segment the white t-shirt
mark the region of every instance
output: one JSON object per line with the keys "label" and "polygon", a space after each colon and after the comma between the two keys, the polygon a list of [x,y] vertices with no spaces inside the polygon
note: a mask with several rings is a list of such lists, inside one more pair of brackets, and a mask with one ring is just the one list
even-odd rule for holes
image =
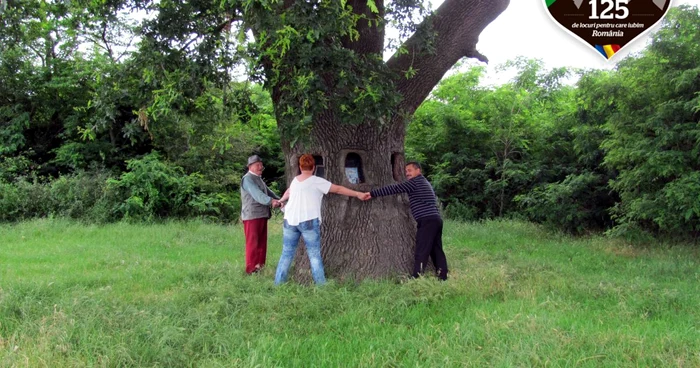
{"label": "white t-shirt", "polygon": [[313,175],[301,182],[295,177],[290,186],[289,200],[284,209],[284,218],[290,226],[297,226],[299,223],[321,217],[321,207],[323,196],[328,193],[331,187],[332,183],[322,178]]}

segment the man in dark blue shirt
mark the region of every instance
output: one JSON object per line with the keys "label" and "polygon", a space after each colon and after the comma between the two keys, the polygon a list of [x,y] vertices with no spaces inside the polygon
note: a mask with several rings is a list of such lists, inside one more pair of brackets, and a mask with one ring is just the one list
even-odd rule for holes
{"label": "man in dark blue shirt", "polygon": [[417,277],[422,274],[430,256],[436,269],[438,278],[446,281],[448,270],[447,263],[441,240],[443,224],[437,205],[437,198],[431,185],[422,174],[420,164],[416,162],[408,162],[405,167],[405,173],[408,180],[402,183],[390,185],[376,189],[365,195],[365,199],[374,198],[382,196],[407,193],[409,197],[411,213],[417,223],[415,255],[415,260],[412,277]]}

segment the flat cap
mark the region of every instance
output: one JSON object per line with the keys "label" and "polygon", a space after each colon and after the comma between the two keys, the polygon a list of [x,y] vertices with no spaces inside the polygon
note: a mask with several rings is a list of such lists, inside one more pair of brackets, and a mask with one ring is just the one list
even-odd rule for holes
{"label": "flat cap", "polygon": [[248,156],[248,161],[247,166],[249,166],[257,162],[261,162],[263,160],[257,155],[253,155],[249,157]]}

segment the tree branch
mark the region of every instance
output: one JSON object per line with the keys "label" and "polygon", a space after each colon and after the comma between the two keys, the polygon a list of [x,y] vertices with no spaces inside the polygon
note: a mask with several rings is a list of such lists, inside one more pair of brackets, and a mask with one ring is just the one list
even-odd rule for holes
{"label": "tree branch", "polygon": [[116,60],[118,63],[120,59],[129,52],[129,49],[135,37],[133,34],[132,36],[129,40],[129,41],[126,45],[123,52],[116,58]]}
{"label": "tree branch", "polygon": [[[360,36],[357,41],[352,41],[346,36],[342,41],[343,47],[354,51],[359,54],[370,54],[372,53],[381,54],[384,48],[384,26],[381,20],[385,14],[384,0],[375,0],[375,5],[377,6],[378,14],[372,12],[367,4],[367,0],[348,0],[347,5],[352,7],[353,13],[358,14],[364,17],[357,22],[356,28]],[[378,26],[375,22],[379,21]]]}
{"label": "tree branch", "polygon": [[184,45],[178,51],[182,52],[188,48],[193,42],[202,37],[208,35],[218,34],[225,29],[231,24],[236,21],[243,20],[240,18],[235,16],[231,16],[219,24],[214,28],[201,33],[196,34],[196,36],[191,39]]}
{"label": "tree branch", "polygon": [[42,67],[46,67],[47,65],[47,64],[42,52],[35,48],[31,43],[27,43],[26,46],[33,51],[36,55],[40,59],[42,63]]}
{"label": "tree branch", "polygon": [[[423,21],[415,34],[404,43],[402,48],[409,52],[401,54],[398,50],[386,64],[399,76],[396,82],[398,90],[403,96],[400,108],[403,113],[412,114],[449,69],[463,57],[475,58],[483,62],[488,62],[487,58],[475,49],[479,36],[485,27],[493,21],[509,5],[509,0],[445,0],[432,16]],[[434,33],[434,38],[429,38]]]}
{"label": "tree branch", "polygon": [[102,26],[101,39],[104,43],[104,47],[106,50],[111,61],[114,62],[115,60],[113,56],[113,52],[111,48],[107,39],[107,29],[108,29],[106,21],[103,21]]}

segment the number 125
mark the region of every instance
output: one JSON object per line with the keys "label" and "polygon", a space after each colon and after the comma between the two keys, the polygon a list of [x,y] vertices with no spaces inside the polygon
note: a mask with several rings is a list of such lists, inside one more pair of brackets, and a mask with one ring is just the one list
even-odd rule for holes
{"label": "number 125", "polygon": [[[629,3],[629,0],[590,0],[589,2],[591,6],[591,15],[588,19],[625,19],[629,16],[629,11],[626,5]],[[602,10],[599,14],[598,12],[598,7],[600,3]]]}

